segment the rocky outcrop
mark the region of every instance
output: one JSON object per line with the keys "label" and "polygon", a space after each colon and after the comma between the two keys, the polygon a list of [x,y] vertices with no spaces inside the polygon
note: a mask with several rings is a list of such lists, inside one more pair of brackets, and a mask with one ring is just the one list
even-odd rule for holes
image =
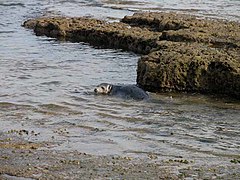
{"label": "rocky outcrop", "polygon": [[138,71],[137,82],[145,89],[152,91],[184,91],[191,92],[214,93],[231,95],[240,98],[240,70],[239,53],[235,51],[228,53],[223,49],[218,49],[207,47],[203,44],[195,43],[182,43],[176,42],[162,41],[158,43],[160,47],[158,51],[154,51],[146,56],[142,56],[138,63]]}
{"label": "rocky outcrop", "polygon": [[154,13],[151,12],[147,13],[136,13],[132,16],[125,16],[122,20],[122,22],[127,23],[132,26],[137,27],[143,27],[156,32],[163,32],[160,40],[174,41],[181,42],[200,42],[208,44],[210,46],[217,47],[221,47],[240,48],[240,24],[235,22],[230,22],[218,20],[213,20],[201,19],[194,16],[186,15],[182,15],[174,13]]}
{"label": "rocky outcrop", "polygon": [[67,18],[63,17],[51,18],[41,18],[25,21],[24,26],[28,28],[32,28],[37,35],[44,35],[60,39],[64,39],[76,42],[81,41],[87,42],[93,45],[98,46],[112,48],[119,48],[144,55],[139,59],[137,73],[137,83],[145,89],[153,92],[176,91],[199,92],[205,93],[224,94],[240,99],[240,24],[236,22],[229,22],[218,20],[212,20],[202,19],[187,15],[181,15],[173,13],[137,13],[132,16],[127,16],[122,19],[122,22],[116,23],[110,23],[99,20],[83,18]]}
{"label": "rocky outcrop", "polygon": [[141,85],[144,89],[151,91],[180,91],[225,94],[231,95],[236,98],[240,99],[240,24],[235,22],[230,22],[215,20],[200,19],[196,17],[171,13],[137,13],[132,16],[127,16],[122,19],[122,22],[127,23],[132,26],[146,28],[155,32],[162,32],[158,42],[158,50],[140,58],[138,65],[138,70],[137,83]]}
{"label": "rocky outcrop", "polygon": [[128,51],[132,51],[136,53],[143,54],[147,54],[153,49],[157,47],[157,41],[162,33],[158,32],[149,31],[148,29],[144,29],[137,27],[132,27],[127,24],[123,23],[107,23],[109,22],[94,19],[82,18],[72,18],[59,17],[55,18],[41,18],[29,20],[24,22],[24,26],[28,28],[34,29],[35,35],[44,35],[55,38],[68,40],[76,42],[81,42],[79,41],[87,42],[93,45],[102,47],[123,49]]}

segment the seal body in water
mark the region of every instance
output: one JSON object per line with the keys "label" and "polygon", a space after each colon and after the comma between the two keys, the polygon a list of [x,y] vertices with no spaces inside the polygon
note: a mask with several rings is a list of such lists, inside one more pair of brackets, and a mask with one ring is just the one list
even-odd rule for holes
{"label": "seal body in water", "polygon": [[141,100],[148,99],[149,97],[149,95],[142,89],[135,85],[114,85],[107,83],[101,83],[103,84],[99,84],[94,90],[95,93],[97,94],[101,94],[113,96],[120,97],[126,99],[130,99]]}

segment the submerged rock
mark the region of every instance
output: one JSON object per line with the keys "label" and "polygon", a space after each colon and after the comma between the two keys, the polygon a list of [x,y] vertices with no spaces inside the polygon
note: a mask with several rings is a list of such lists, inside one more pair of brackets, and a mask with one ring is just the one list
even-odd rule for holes
{"label": "submerged rock", "polygon": [[132,16],[125,16],[121,22],[110,23],[100,20],[84,18],[68,18],[64,17],[46,18],[40,18],[29,20],[24,23],[25,27],[33,29],[36,35],[42,35],[78,42],[82,41],[97,46],[112,48],[118,48],[144,55],[138,60],[137,77],[137,83],[146,90],[154,92],[173,91],[201,92],[206,93],[227,94],[240,100],[240,24],[236,22],[228,22],[220,20],[215,20],[203,19],[188,15],[182,15],[174,13],[152,13],[146,12],[144,13],[136,13]]}

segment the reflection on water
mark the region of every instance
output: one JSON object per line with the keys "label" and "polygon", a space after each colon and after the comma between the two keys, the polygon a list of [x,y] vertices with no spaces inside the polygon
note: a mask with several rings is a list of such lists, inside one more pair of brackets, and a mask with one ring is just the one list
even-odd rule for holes
{"label": "reflection on water", "polygon": [[[58,149],[77,150],[95,154],[126,154],[139,155],[147,153],[154,153],[162,157],[169,156],[177,157],[181,156],[188,157],[238,156],[240,144],[240,103],[229,100],[199,95],[169,94],[155,94],[151,93],[149,101],[138,102],[131,100],[126,100],[105,96],[95,96],[92,92],[93,87],[102,82],[134,84],[136,77],[136,66],[139,56],[131,53],[127,53],[120,50],[98,49],[83,43],[60,42],[50,38],[34,36],[31,30],[26,30],[19,25],[27,18],[43,15],[52,15],[91,16],[106,19],[112,19],[119,18],[127,14],[132,14],[132,9],[177,9],[194,10],[201,14],[213,14],[219,12],[218,16],[234,20],[240,17],[236,10],[239,6],[239,1],[208,1],[200,5],[200,1],[154,1],[40,1],[21,0],[17,1],[0,1],[0,40],[1,44],[0,53],[0,119],[1,125],[0,130],[5,132],[12,129],[26,129],[33,130],[39,134],[25,137],[33,141],[51,141],[55,144],[52,148]],[[227,11],[234,6],[231,12]],[[220,8],[224,5],[226,9]]]}

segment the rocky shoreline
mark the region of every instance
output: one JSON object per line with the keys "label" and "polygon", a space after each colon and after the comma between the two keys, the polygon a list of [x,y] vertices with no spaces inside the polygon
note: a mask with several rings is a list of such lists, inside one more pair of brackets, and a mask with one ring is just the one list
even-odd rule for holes
{"label": "rocky shoreline", "polygon": [[219,20],[200,19],[200,18],[188,15],[182,15],[174,13],[147,13],[136,13],[131,16],[126,16],[119,22],[110,23],[105,21],[93,19],[83,18],[52,17],[31,19],[24,22],[23,26],[27,28],[33,29],[36,35],[43,35],[75,42],[87,42],[95,46],[121,49],[134,52],[142,55],[138,62],[137,73],[137,84],[147,90],[153,92],[178,91],[225,95],[231,96],[240,100],[240,24],[236,22],[230,22]]}
{"label": "rocky shoreline", "polygon": [[22,179],[31,180],[36,179],[40,180],[57,179],[126,179],[169,179],[173,180],[190,178],[201,179],[239,179],[239,156],[224,155],[224,154],[213,157],[204,157],[204,162],[212,162],[207,164],[202,164],[201,158],[196,160],[186,159],[180,156],[176,157],[164,157],[164,160],[158,159],[159,155],[155,154],[146,154],[146,158],[137,158],[129,156],[117,156],[119,155],[99,156],[73,151],[55,150],[51,148],[56,145],[52,141],[34,142],[24,140],[21,136],[12,132],[19,132],[17,131],[13,131],[8,133],[0,133],[1,137],[0,144],[1,151],[0,158],[0,179],[6,180],[13,179]]}

